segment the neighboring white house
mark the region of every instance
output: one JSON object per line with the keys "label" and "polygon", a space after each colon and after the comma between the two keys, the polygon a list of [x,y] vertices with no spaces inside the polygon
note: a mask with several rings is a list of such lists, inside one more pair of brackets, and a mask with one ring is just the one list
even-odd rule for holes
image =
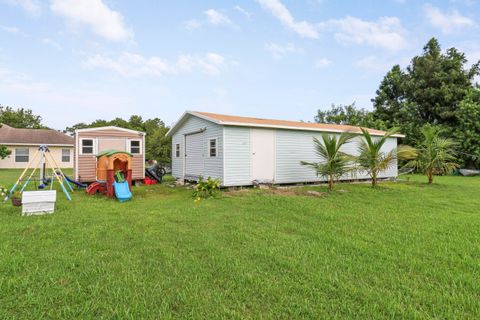
{"label": "neighboring white house", "polygon": [[[233,116],[201,112],[187,111],[181,117],[166,134],[172,137],[172,174],[176,179],[194,180],[201,176],[221,179],[223,186],[241,186],[252,185],[254,181],[282,184],[323,181],[311,168],[300,165],[300,161],[320,161],[315,152],[313,137],[320,138],[322,133],[326,132],[336,134],[346,131],[360,133],[360,127],[346,125],[324,124]],[[396,149],[397,145],[397,138],[404,135],[397,134],[387,140],[383,150],[388,151]],[[344,146],[344,151],[352,155],[356,154],[360,134],[355,140]],[[379,176],[382,178],[395,177],[398,175],[396,162]],[[344,180],[369,178],[366,173],[358,173],[354,176],[345,176]],[[386,132],[372,129],[367,130],[374,136],[383,136]]]}
{"label": "neighboring white house", "polygon": [[60,168],[73,168],[73,155],[74,139],[66,134],[50,129],[20,129],[11,127],[7,125],[2,125],[0,129],[0,145],[5,145],[12,153],[4,159],[0,159],[0,169],[4,169],[25,168],[36,152],[40,145],[48,145],[51,154]]}

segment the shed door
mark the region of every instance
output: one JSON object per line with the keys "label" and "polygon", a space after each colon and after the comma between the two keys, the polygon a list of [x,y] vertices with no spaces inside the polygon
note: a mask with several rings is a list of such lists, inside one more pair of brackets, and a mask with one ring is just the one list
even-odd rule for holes
{"label": "shed door", "polygon": [[261,182],[274,182],[275,162],[275,131],[266,129],[251,129],[251,146],[252,180],[257,180]]}
{"label": "shed door", "polygon": [[197,177],[203,175],[204,169],[204,136],[203,132],[199,133],[191,134],[185,136],[185,175],[189,177]]}

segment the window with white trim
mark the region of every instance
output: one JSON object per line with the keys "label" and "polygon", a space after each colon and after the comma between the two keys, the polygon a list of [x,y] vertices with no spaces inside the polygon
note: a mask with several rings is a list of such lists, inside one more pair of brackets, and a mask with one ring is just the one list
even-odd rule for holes
{"label": "window with white trim", "polygon": [[15,162],[22,163],[29,162],[29,148],[16,148],[15,151]]}
{"label": "window with white trim", "polygon": [[217,139],[209,139],[209,156],[212,157],[216,157],[217,155]]}
{"label": "window with white trim", "polygon": [[180,157],[180,144],[176,144],[175,147],[175,157],[178,158]]}
{"label": "window with white trim", "polygon": [[70,157],[70,153],[71,155],[70,149],[62,149],[62,162],[66,162],[66,163],[70,162],[71,158]]}
{"label": "window with white trim", "polygon": [[81,139],[81,154],[94,154],[94,139]]}
{"label": "window with white trim", "polygon": [[135,154],[142,154],[141,140],[130,140],[130,153]]}

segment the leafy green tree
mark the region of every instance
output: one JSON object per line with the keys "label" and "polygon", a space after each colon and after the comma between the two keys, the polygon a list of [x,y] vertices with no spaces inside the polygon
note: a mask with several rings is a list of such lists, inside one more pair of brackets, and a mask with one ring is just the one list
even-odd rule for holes
{"label": "leafy green tree", "polygon": [[5,158],[11,154],[11,152],[6,146],[0,145],[0,159],[4,159]]}
{"label": "leafy green tree", "polygon": [[457,125],[450,129],[452,130],[447,129],[447,134],[451,132],[451,135],[454,140],[458,142],[459,155],[464,161],[464,165],[468,168],[480,167],[480,89],[471,89],[465,98],[460,103],[455,113]]}
{"label": "leafy green tree", "polygon": [[406,164],[407,167],[412,167],[428,177],[428,184],[432,184],[435,175],[450,173],[458,167],[455,155],[455,148],[457,145],[452,139],[446,138],[442,138],[439,133],[440,131],[438,127],[427,125],[421,129],[424,138],[417,150],[417,156]]}
{"label": "leafy green tree", "polygon": [[363,108],[356,108],[355,103],[354,101],[351,105],[338,105],[332,104],[330,109],[324,110],[319,109],[315,118],[316,123],[340,124],[360,126],[367,127],[374,127],[381,130],[384,126],[380,121],[376,121],[373,116],[372,112],[369,111]]}
{"label": "leafy green tree", "polygon": [[40,115],[35,115],[32,110],[28,109],[21,108],[15,109],[8,106],[4,106],[0,105],[0,123],[8,125],[15,128],[46,128],[42,123],[42,119]]}
{"label": "leafy green tree", "polygon": [[313,168],[318,176],[328,179],[329,190],[334,190],[335,181],[345,174],[352,170],[352,156],[347,154],[341,150],[342,146],[350,142],[356,136],[354,134],[346,132],[341,134],[337,139],[337,135],[332,135],[325,133],[322,134],[322,141],[320,141],[316,138],[313,139],[315,146],[315,152],[320,158],[320,162],[310,162],[302,161],[301,164]]}
{"label": "leafy green tree", "polygon": [[388,138],[399,132],[397,128],[387,131],[384,136],[378,137],[372,137],[368,130],[361,128],[363,137],[358,146],[358,150],[359,154],[356,158],[356,162],[359,170],[367,172],[371,178],[373,187],[377,186],[378,175],[383,171],[395,165],[396,165],[396,150],[390,150],[388,153],[381,150]]}
{"label": "leafy green tree", "polygon": [[403,71],[397,64],[390,70],[382,81],[376,93],[376,97],[372,100],[374,107],[374,118],[385,123],[385,127],[399,127],[402,133],[406,135],[404,143],[415,145],[421,142],[423,138],[420,128],[427,123],[444,126],[451,129],[458,125],[457,111],[458,107],[473,87],[474,78],[480,74],[480,62],[474,63],[470,68],[466,68],[467,62],[466,55],[454,48],[450,48],[443,53],[437,39],[431,38],[423,49],[422,54],[413,58],[410,65]]}

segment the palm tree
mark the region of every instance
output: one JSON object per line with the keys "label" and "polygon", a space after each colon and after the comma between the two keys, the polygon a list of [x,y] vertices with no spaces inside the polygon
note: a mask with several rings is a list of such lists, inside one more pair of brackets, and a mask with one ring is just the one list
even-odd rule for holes
{"label": "palm tree", "polygon": [[318,176],[328,179],[329,190],[333,190],[336,181],[343,175],[352,170],[352,156],[347,154],[340,150],[342,146],[350,142],[355,136],[355,134],[348,132],[344,132],[339,136],[323,133],[320,141],[316,138],[314,138],[315,149],[315,153],[323,160],[319,162],[309,162],[301,161],[302,165],[308,166],[313,168]]}
{"label": "palm tree", "polygon": [[422,128],[422,132],[424,139],[416,150],[417,154],[415,158],[407,163],[406,166],[414,168],[428,177],[428,184],[432,184],[433,182],[434,175],[451,173],[454,169],[458,168],[458,164],[456,163],[455,150],[457,143],[450,139],[440,137],[438,128],[430,126],[426,126]]}
{"label": "palm tree", "polygon": [[376,187],[379,173],[382,171],[386,170],[395,164],[395,160],[397,159],[396,150],[392,150],[388,152],[384,152],[381,150],[388,139],[399,131],[395,128],[390,130],[380,137],[372,137],[368,130],[361,128],[362,134],[364,139],[362,139],[358,146],[358,150],[359,154],[356,159],[358,170],[366,171],[371,178],[372,183],[372,187]]}

